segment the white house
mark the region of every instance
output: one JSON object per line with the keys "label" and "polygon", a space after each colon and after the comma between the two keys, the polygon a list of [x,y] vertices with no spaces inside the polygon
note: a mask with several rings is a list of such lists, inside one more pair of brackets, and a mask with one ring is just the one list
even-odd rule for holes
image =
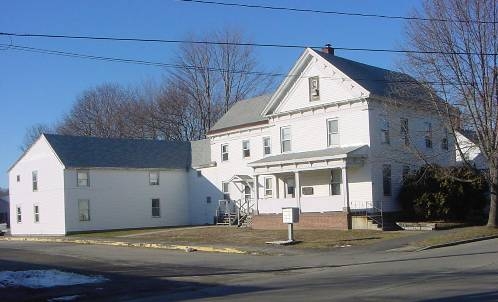
{"label": "white house", "polygon": [[477,169],[482,170],[488,169],[485,157],[481,152],[477,144],[477,140],[475,132],[470,131],[465,131],[461,130],[454,133],[459,146],[460,150],[456,149],[456,163],[459,165],[463,165],[467,164],[473,166]]}
{"label": "white house", "polygon": [[281,207],[299,207],[301,212],[300,228],[348,228],[365,226],[354,219],[357,212],[383,213],[399,211],[396,197],[405,175],[428,161],[445,166],[455,163],[454,143],[438,116],[427,104],[427,92],[417,86],[409,76],[335,56],[332,48],[328,47],[320,51],[306,48],[275,93],[237,102],[212,128],[206,140],[182,143],[158,141],[106,139],[44,135],[27,151],[9,171],[11,198],[11,222],[13,234],[64,234],[77,231],[212,223],[214,216],[226,215],[238,208],[237,214],[251,215],[254,228],[281,228]]}

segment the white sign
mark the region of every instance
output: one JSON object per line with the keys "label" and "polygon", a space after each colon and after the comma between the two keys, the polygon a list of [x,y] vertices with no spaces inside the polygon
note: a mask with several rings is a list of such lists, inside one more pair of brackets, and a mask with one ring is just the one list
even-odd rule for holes
{"label": "white sign", "polygon": [[287,208],[282,208],[283,218],[283,223],[289,224],[294,223],[298,223],[299,221],[299,208],[295,207],[291,207]]}

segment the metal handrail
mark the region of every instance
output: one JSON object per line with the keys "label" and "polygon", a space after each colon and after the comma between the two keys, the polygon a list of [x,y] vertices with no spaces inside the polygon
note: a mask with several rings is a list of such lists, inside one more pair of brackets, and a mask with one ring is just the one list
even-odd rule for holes
{"label": "metal handrail", "polygon": [[383,230],[384,226],[383,207],[383,202],[382,200],[378,202],[370,201],[354,202],[350,202],[350,207],[352,207],[351,211],[358,213],[364,213],[365,217],[370,219],[379,225]]}

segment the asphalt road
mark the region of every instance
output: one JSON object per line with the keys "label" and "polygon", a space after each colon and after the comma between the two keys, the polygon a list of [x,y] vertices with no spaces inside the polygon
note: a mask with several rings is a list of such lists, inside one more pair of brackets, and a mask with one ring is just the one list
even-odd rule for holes
{"label": "asphalt road", "polygon": [[0,241],[0,270],[17,270],[57,268],[66,271],[109,277],[110,282],[94,285],[72,286],[38,290],[15,288],[0,289],[0,301],[45,301],[50,298],[80,294],[80,300],[95,301],[258,301],[466,301],[498,301],[498,239],[456,246],[420,252],[390,252],[360,248],[346,248],[326,253],[315,253],[286,256],[262,256],[175,252],[149,249],[68,244],[13,242]]}

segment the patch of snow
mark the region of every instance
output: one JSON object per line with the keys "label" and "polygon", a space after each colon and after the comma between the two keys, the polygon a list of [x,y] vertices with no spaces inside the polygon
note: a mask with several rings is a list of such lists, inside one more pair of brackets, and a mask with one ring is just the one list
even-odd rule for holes
{"label": "patch of snow", "polygon": [[100,283],[109,280],[101,276],[87,276],[79,274],[61,271],[52,269],[53,270],[38,270],[16,271],[0,271],[0,288],[9,287],[48,288],[49,287],[74,285],[79,284]]}
{"label": "patch of snow", "polygon": [[70,296],[64,296],[48,299],[47,302],[52,302],[67,301],[71,301],[76,299],[82,296],[80,295],[72,295]]}

